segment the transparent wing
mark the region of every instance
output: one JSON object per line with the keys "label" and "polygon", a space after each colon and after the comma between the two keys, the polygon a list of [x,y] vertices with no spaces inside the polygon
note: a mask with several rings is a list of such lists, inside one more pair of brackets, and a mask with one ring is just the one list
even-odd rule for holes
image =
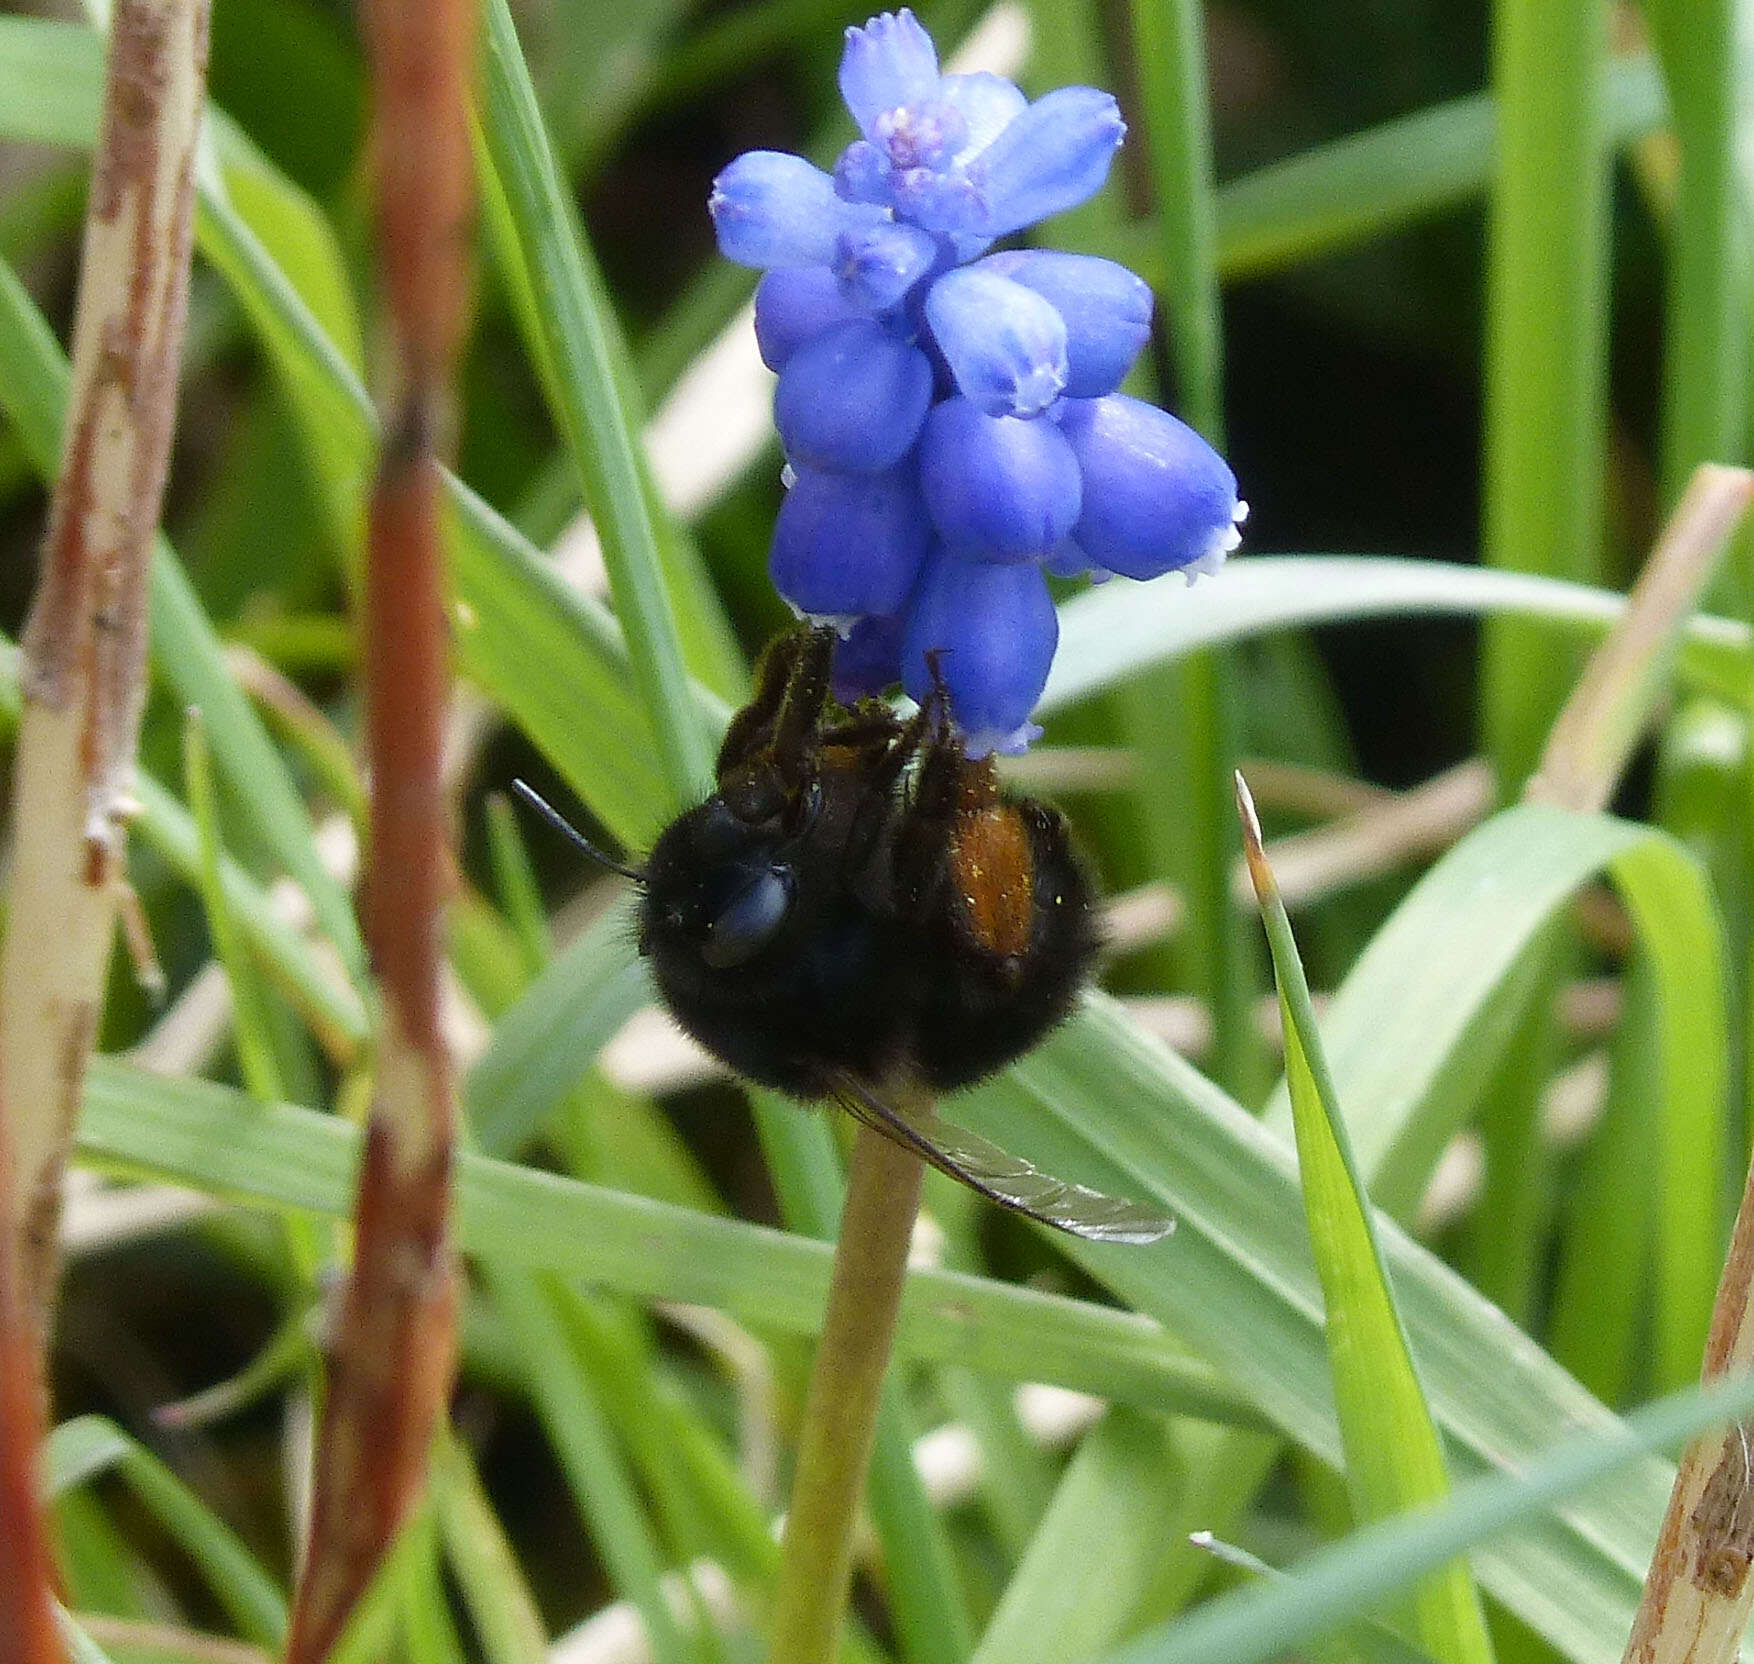
{"label": "transparent wing", "polygon": [[835,1097],[855,1118],[994,1203],[1076,1236],[1097,1241],[1146,1243],[1158,1240],[1173,1231],[1174,1220],[1140,1203],[1109,1195],[1047,1174],[962,1127],[935,1117],[909,1117],[882,1099],[857,1078],[842,1071],[835,1081]]}

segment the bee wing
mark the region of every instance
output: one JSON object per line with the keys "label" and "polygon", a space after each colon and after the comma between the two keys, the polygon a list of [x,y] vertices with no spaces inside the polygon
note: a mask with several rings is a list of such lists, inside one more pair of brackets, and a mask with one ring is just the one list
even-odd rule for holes
{"label": "bee wing", "polygon": [[1174,1220],[1140,1203],[1107,1194],[1052,1176],[962,1127],[933,1116],[906,1116],[851,1075],[841,1072],[835,1084],[835,1097],[855,1118],[995,1204],[1071,1234],[1093,1240],[1144,1244],[1161,1239],[1174,1229]]}

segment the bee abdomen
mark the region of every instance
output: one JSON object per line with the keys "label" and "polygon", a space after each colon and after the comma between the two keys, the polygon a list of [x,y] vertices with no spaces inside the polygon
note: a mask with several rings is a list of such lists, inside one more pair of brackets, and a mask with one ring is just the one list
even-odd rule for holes
{"label": "bee abdomen", "polygon": [[947,876],[951,891],[950,904],[958,910],[971,947],[989,956],[1003,975],[1020,966],[1031,948],[1035,910],[1035,855],[1029,827],[1017,804],[1001,800],[960,819],[951,835]]}

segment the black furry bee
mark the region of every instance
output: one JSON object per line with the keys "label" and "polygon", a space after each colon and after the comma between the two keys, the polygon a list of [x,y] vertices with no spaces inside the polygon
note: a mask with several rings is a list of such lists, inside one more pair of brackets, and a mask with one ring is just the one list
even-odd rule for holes
{"label": "black furry bee", "polygon": [[[941,685],[907,722],[877,699],[843,710],[830,697],[833,631],[803,625],[775,639],[762,659],[753,700],[732,720],[717,761],[718,792],[663,831],[642,870],[617,867],[642,886],[639,942],[663,999],[682,1028],[739,1075],[801,1099],[834,1098],[859,1119],[998,1204],[1081,1236],[1102,1240],[1151,1241],[1170,1229],[1167,1219],[1139,1205],[1057,1179],[937,1116],[905,1115],[889,1101],[904,1080],[943,1094],[977,1082],[1029,1050],[1067,1015],[1090,974],[1099,943],[1091,889],[1060,814],[1049,805],[1001,792],[990,759],[968,760],[953,734]],[[570,833],[558,816],[520,782],[524,796]]]}

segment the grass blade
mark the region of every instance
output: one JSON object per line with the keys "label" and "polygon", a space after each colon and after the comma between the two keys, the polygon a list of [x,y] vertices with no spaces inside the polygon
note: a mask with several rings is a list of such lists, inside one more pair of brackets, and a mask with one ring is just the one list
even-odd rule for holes
{"label": "grass blade", "polygon": [[[1544,624],[1552,639],[1596,639],[1624,612],[1625,597],[1603,589],[1541,576],[1432,561],[1335,555],[1252,556],[1229,564],[1219,580],[1187,592],[1172,585],[1111,583],[1081,594],[1062,607],[1061,645],[1038,710],[1057,711],[1107,688],[1146,667],[1205,647],[1289,628],[1391,617],[1514,616]],[[1747,688],[1754,634],[1740,622],[1705,615],[1687,622],[1678,668],[1682,680],[1740,703]]]}
{"label": "grass blade", "polygon": [[[1217,194],[1219,269],[1226,278],[1243,277],[1298,264],[1393,232],[1479,195],[1493,178],[1499,135],[1497,102],[1484,93],[1444,102],[1311,149],[1228,182]],[[1604,77],[1603,102],[1608,142],[1622,147],[1660,128],[1668,113],[1662,80],[1649,54],[1638,54],[1612,63]]]}
{"label": "grass blade", "polygon": [[[647,1301],[664,1300],[718,1307],[754,1329],[799,1335],[815,1334],[827,1285],[830,1245],[466,1154],[459,1165],[461,1248],[476,1257],[574,1278]],[[911,1277],[898,1336],[899,1355],[924,1363],[952,1361],[1006,1378],[1048,1381],[1148,1408],[1264,1426],[1260,1415],[1148,1321],[1112,1308],[952,1272],[919,1270]],[[338,1216],[345,1212],[360,1141],[356,1130],[334,1117],[284,1106],[264,1110],[236,1091],[208,1082],[166,1080],[100,1057],[94,1065],[80,1137],[89,1156],[189,1182],[219,1193]]]}
{"label": "grass blade", "polygon": [[249,1092],[266,1104],[286,1097],[281,1085],[267,1015],[253,965],[247,961],[223,883],[216,797],[203,719],[197,707],[187,713],[184,730],[185,781],[198,833],[200,888],[212,941],[231,992],[233,1035],[240,1069]]}
{"label": "grass blade", "polygon": [[482,122],[488,156],[506,199],[534,294],[552,393],[596,520],[642,703],[653,720],[673,810],[699,800],[713,789],[712,750],[689,688],[673,604],[665,582],[648,493],[636,455],[637,439],[624,413],[606,323],[597,307],[576,225],[552,158],[509,10],[503,0],[488,0],[483,69],[486,94]]}
{"label": "grass blade", "polygon": [[[1587,581],[1601,574],[1610,170],[1603,96],[1608,17],[1602,7],[1535,0],[1495,0],[1493,42],[1499,133],[1488,257],[1483,557],[1489,565]],[[1573,679],[1572,664],[1519,624],[1491,625],[1484,641],[1482,704],[1485,745],[1506,796],[1515,792],[1534,765],[1543,738]]]}
{"label": "grass blade", "polygon": [[1544,1453],[1520,1475],[1500,1475],[1463,1487],[1445,1507],[1413,1522],[1386,1522],[1312,1556],[1288,1577],[1216,1602],[1158,1636],[1142,1640],[1103,1661],[1109,1664],[1253,1664],[1297,1648],[1300,1642],[1362,1614],[1403,1583],[1526,1521],[1531,1515],[1603,1481],[1648,1452],[1670,1449],[1702,1430],[1746,1414],[1754,1404],[1754,1380],[1745,1377],[1730,1383],[1679,1393],[1635,1415],[1615,1434],[1588,1433],[1570,1438]]}
{"label": "grass blade", "polygon": [[1113,1409],[1078,1447],[1024,1556],[1013,1575],[974,1656],[974,1664],[1028,1664],[1093,1657],[1125,1633],[1161,1557],[1167,1535],[1183,1503],[1181,1463],[1164,1427],[1158,1421],[1124,1409]]}
{"label": "grass blade", "polygon": [[673,1664],[698,1657],[698,1646],[683,1635],[661,1586],[662,1558],[650,1532],[642,1504],[589,1379],[574,1356],[550,1293],[528,1274],[492,1267],[487,1274],[494,1303],[510,1324],[527,1369],[526,1382],[581,1513],[605,1562],[611,1581],[638,1607],[660,1664]]}
{"label": "grass blade", "polygon": [[488,1664],[543,1664],[548,1648],[547,1635],[533,1599],[466,1447],[452,1434],[445,1435],[435,1447],[433,1479],[434,1506],[447,1557],[455,1573]]}
{"label": "grass blade", "polygon": [[[1240,773],[1236,782],[1246,860],[1272,953],[1285,1041],[1286,1075],[1295,1128],[1305,1211],[1325,1301],[1325,1326],[1348,1483],[1356,1519],[1365,1524],[1440,1502],[1450,1490],[1443,1454],[1391,1286],[1369,1202],[1352,1150],[1288,917],[1264,853],[1254,805]],[[1464,1563],[1454,1561],[1416,1586],[1411,1623],[1416,1641],[1433,1658],[1451,1664],[1489,1664],[1493,1656],[1477,1594]]]}
{"label": "grass blade", "polygon": [[[1660,0],[1648,12],[1670,89],[1681,167],[1670,241],[1662,392],[1661,479],[1665,503],[1676,502],[1694,470],[1704,462],[1731,463],[1744,455],[1743,411],[1747,370],[1743,312],[1749,265],[1745,249],[1746,205],[1738,201],[1735,158],[1738,127],[1738,9],[1733,0]],[[1747,571],[1734,575],[1738,614],[1746,616],[1754,600]]]}
{"label": "grass blade", "polygon": [[490,1154],[513,1155],[536,1133],[544,1116],[570,1092],[602,1047],[652,995],[645,964],[627,950],[634,930],[631,905],[623,902],[611,907],[539,973],[515,1004],[496,1022],[492,1042],[470,1073],[465,1095],[466,1112],[476,1141]]}
{"label": "grass blade", "polygon": [[287,1633],[287,1607],[282,1593],[241,1542],[163,1462],[115,1425],[100,1417],[88,1416],[64,1423],[52,1433],[46,1448],[47,1489],[51,1497],[113,1469],[199,1568],[212,1591],[244,1635],[262,1647],[278,1648]]}

